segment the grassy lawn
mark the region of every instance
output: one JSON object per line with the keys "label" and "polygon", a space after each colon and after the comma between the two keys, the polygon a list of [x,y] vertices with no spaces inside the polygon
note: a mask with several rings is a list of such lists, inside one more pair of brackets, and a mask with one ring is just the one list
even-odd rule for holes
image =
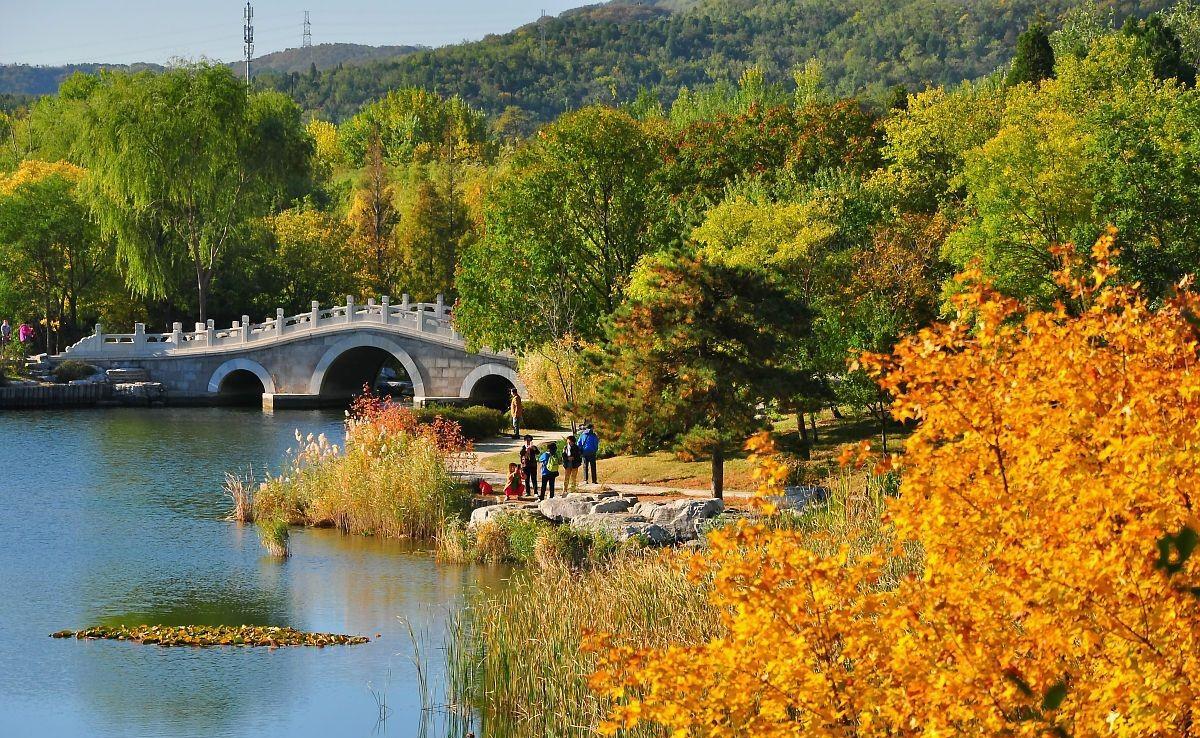
{"label": "grassy lawn", "polygon": [[[696,461],[681,461],[669,450],[643,455],[620,455],[598,460],[598,470],[602,482],[613,484],[642,484],[683,489],[707,489],[711,483],[711,466],[707,459]],[[874,448],[879,449],[878,423],[869,416],[846,415],[840,420],[827,411],[818,416],[818,440],[807,463],[795,458],[796,465],[802,465],[801,480],[808,483],[820,482],[836,468],[836,459],[843,445],[870,439]],[[726,459],[725,482],[727,489],[749,490],[754,487],[750,465],[743,454],[737,453]],[[782,451],[793,457],[799,446],[795,415],[775,420],[771,427]],[[504,473],[510,461],[516,461],[516,453],[503,453],[483,456],[479,459],[480,466],[491,471]],[[889,427],[889,451],[896,453],[902,450],[902,442],[909,433],[891,423]]]}

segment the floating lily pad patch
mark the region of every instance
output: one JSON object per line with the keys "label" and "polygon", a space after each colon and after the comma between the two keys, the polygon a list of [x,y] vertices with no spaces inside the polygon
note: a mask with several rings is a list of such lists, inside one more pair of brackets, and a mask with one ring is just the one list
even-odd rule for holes
{"label": "floating lily pad patch", "polygon": [[306,632],[287,627],[261,626],[174,626],[140,625],[136,626],[98,626],[76,631],[64,630],[50,634],[54,638],[70,638],[83,640],[102,639],[126,641],[164,646],[186,646],[197,647],[220,646],[263,646],[267,647],[298,646],[323,647],[337,645],[353,645],[370,642],[368,637],[323,633]]}

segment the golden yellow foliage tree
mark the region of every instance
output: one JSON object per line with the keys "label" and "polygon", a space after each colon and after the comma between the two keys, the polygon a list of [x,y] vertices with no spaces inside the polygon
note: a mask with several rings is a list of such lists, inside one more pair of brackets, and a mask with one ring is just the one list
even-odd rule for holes
{"label": "golden yellow foliage tree", "polygon": [[813,553],[812,537],[748,526],[712,538],[712,558],[696,567],[698,576],[712,571],[716,603],[725,614],[726,636],[699,646],[655,651],[608,649],[593,686],[623,700],[608,729],[650,720],[671,727],[675,736],[1055,736],[1186,737],[1200,735],[1200,556],[1194,557],[1200,486],[1200,297],[1186,288],[1156,309],[1129,286],[1114,286],[1110,233],[1097,244],[1090,273],[1068,262],[1058,276],[1076,306],[1031,313],[970,273],[955,300],[957,316],[901,342],[891,357],[866,357],[885,389],[893,393],[895,415],[920,420],[900,464],[904,482],[886,514],[896,542],[919,541],[925,556],[924,574],[889,583],[883,574],[891,549],[824,557]]}
{"label": "golden yellow foliage tree", "polygon": [[86,173],[84,169],[64,161],[51,162],[29,159],[21,162],[15,172],[7,175],[0,173],[0,195],[12,194],[18,186],[26,183],[39,181],[52,176],[58,176],[72,183],[78,183]]}

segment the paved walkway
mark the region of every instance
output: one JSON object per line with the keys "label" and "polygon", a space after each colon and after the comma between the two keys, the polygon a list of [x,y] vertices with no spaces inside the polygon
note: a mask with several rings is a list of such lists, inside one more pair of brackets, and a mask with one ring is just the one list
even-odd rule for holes
{"label": "paved walkway", "polygon": [[[683,489],[679,487],[638,484],[583,484],[581,470],[579,491],[588,492],[607,490],[640,497],[667,498],[695,497],[700,498],[711,498],[711,491],[706,489]],[[479,457],[510,453],[512,462],[519,462],[519,448],[524,444],[523,439],[514,439],[510,436],[500,436],[475,443],[475,452]],[[484,479],[491,483],[497,492],[501,492],[507,482],[505,473],[490,471],[477,464],[465,472],[464,476]],[[532,430],[522,431],[522,437],[527,434],[533,436],[535,444],[542,448],[550,441],[558,442],[561,453],[565,437],[569,431],[561,429],[553,431],[540,431]],[[744,498],[753,496],[753,492],[727,489],[723,493],[728,498]],[[560,473],[559,482],[560,489],[562,478]]]}

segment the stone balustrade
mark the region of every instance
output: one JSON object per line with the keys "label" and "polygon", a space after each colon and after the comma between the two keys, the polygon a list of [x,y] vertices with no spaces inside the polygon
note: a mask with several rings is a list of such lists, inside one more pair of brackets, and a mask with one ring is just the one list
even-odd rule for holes
{"label": "stone balustrade", "polygon": [[452,325],[450,308],[440,294],[435,303],[412,303],[406,293],[399,304],[392,304],[389,296],[383,296],[378,303],[373,297],[360,305],[349,295],[344,305],[324,307],[314,300],[309,312],[286,317],[283,309],[277,309],[275,316],[260,323],[252,323],[246,314],[226,328],[217,328],[211,319],[204,323],[196,323],[193,331],[184,331],[181,323],[174,323],[169,333],[147,333],[144,324],[136,323],[133,334],[106,334],[98,324],[94,332],[67,349],[62,357],[70,359],[140,358],[224,350],[252,345],[257,346],[332,329],[344,329],[351,324],[383,325],[394,331],[426,335],[466,345]]}

